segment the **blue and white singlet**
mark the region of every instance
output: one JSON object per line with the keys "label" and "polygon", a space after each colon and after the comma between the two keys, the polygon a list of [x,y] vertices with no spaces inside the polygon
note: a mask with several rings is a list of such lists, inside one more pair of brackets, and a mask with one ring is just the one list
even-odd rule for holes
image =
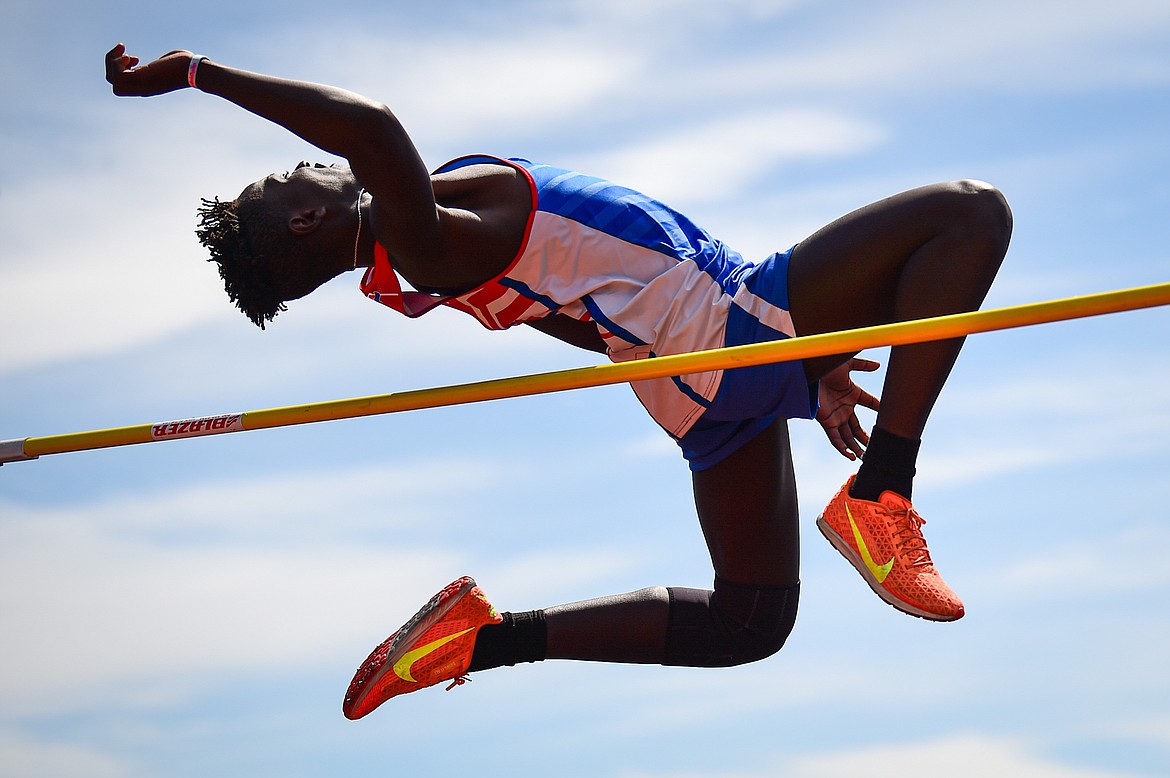
{"label": "blue and white singlet", "polygon": [[[666,205],[633,190],[597,178],[520,159],[468,155],[438,168],[438,174],[477,164],[507,164],[524,174],[531,186],[533,206],[525,239],[513,262],[495,278],[464,294],[445,297],[403,291],[382,247],[360,285],[366,296],[413,317],[441,304],[467,312],[489,329],[502,329],[557,313],[596,324],[614,362],[792,337],[794,332],[787,299],[787,252],[773,255],[756,266]],[[634,382],[633,388],[654,419],[681,444],[693,470],[709,468],[777,418],[810,418],[816,411],[816,392],[805,379],[800,363],[779,364]]]}

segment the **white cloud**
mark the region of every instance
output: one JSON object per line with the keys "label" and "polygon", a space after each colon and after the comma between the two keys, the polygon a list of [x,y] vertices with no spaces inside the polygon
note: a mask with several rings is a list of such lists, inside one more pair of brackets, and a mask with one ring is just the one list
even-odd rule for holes
{"label": "white cloud", "polygon": [[812,157],[857,155],[882,142],[886,133],[874,124],[815,109],[766,109],[699,123],[689,122],[656,135],[653,139],[625,144],[581,160],[577,167],[603,177],[618,178],[651,195],[670,202],[706,202],[723,200],[771,173],[782,163]]}
{"label": "white cloud", "polygon": [[434,520],[436,511],[456,500],[471,499],[504,472],[501,464],[469,458],[388,462],[343,472],[319,469],[243,479],[199,483],[151,494],[118,494],[102,500],[91,500],[84,505],[42,506],[2,505],[8,532],[42,540],[45,532],[75,536],[103,534],[161,538],[176,532],[212,537],[220,541],[262,540],[268,546],[278,537],[284,545],[297,546],[315,542],[320,535],[365,531],[373,527],[421,527]]}
{"label": "white cloud", "polygon": [[[339,545],[298,551],[233,548],[168,548],[115,538],[58,535],[45,545],[22,545],[6,548],[2,586],[6,633],[0,688],[7,717],[90,709],[94,706],[171,706],[199,692],[212,679],[252,668],[262,673],[288,672],[292,667],[351,652],[394,626],[377,615],[411,607],[375,592],[401,592],[430,571],[457,568],[453,554],[408,546],[394,551]],[[356,667],[362,655],[349,660]]]}
{"label": "white cloud", "polygon": [[[45,162],[36,177],[24,176],[9,181],[0,223],[8,247],[0,263],[6,281],[0,288],[0,326],[21,336],[9,339],[0,355],[0,369],[9,370],[72,357],[109,355],[129,346],[159,341],[196,324],[212,321],[227,308],[219,280],[193,233],[199,194],[224,193],[218,182],[226,170],[256,170],[256,160],[248,153],[246,132],[242,146],[212,142],[209,126],[214,122],[191,101],[180,98],[169,105],[141,102],[78,106],[79,120],[98,129],[77,141],[74,159]],[[60,200],[61,181],[69,182],[69,219],[47,205]],[[218,132],[230,137],[240,125],[229,120]],[[158,108],[157,113],[142,112],[147,107]],[[236,182],[233,193],[245,182]]]}
{"label": "white cloud", "polygon": [[447,534],[461,522],[475,523],[483,511],[477,497],[495,480],[502,465],[450,460],[380,465],[344,473],[313,472],[203,484],[152,494],[125,494],[80,505],[53,507],[0,503],[0,609],[5,627],[0,678],[3,717],[12,718],[91,710],[95,706],[146,709],[175,708],[227,679],[247,673],[287,674],[328,660],[346,672],[443,584],[435,575],[481,574],[498,601],[539,607],[638,566],[636,555],[602,546],[521,550],[520,555],[476,551],[451,542]]}
{"label": "white cloud", "polygon": [[834,778],[845,775],[866,775],[875,778],[893,778],[906,774],[906,765],[914,765],[916,771],[947,776],[951,778],[983,778],[988,775],[1009,776],[1027,776],[1031,778],[1120,778],[1131,773],[1118,770],[1099,770],[1068,765],[1036,753],[1036,749],[1025,741],[982,734],[961,734],[934,741],[915,744],[902,744],[850,750],[835,754],[805,757],[791,760],[783,773],[794,778]]}
{"label": "white cloud", "polygon": [[[1170,395],[1156,390],[1170,379],[1162,360],[1150,359],[1142,344],[1143,337],[1124,344],[1105,339],[1099,343],[1033,340],[1025,347],[1035,354],[1026,361],[1020,360],[993,374],[986,369],[997,362],[989,351],[974,355],[979,365],[959,361],[964,375],[947,386],[926,434],[931,445],[919,468],[923,481],[947,486],[989,481],[998,475],[1035,471],[1058,465],[1067,467],[1075,463],[1109,463],[1121,457],[1140,456],[1142,452],[1156,453],[1170,431]],[[1040,339],[1059,334],[1049,330]]]}
{"label": "white cloud", "polygon": [[[344,47],[352,56],[340,59],[336,55],[338,44],[302,49],[300,27],[270,33],[262,47],[254,51],[255,63],[249,67],[337,84],[388,103],[426,155],[426,151],[499,137],[515,138],[518,133],[537,134],[601,103],[653,54],[644,48],[622,46],[613,35],[596,36],[591,26],[534,25],[529,18],[526,24],[506,25],[503,17],[483,19],[485,26],[505,24],[499,35],[485,34],[483,27],[461,28],[458,24],[444,25],[440,48],[429,33],[399,38],[393,46],[387,46],[384,35],[353,27],[341,33]],[[483,148],[462,148],[460,154],[488,150]]]}
{"label": "white cloud", "polygon": [[601,29],[611,29],[616,22],[636,20],[651,20],[676,33],[687,28],[706,29],[711,26],[732,25],[746,20],[755,22],[769,20],[809,4],[808,0],[727,0],[716,5],[702,0],[644,0],[638,3],[630,3],[623,0],[574,0],[571,5],[583,21],[592,21]]}
{"label": "white cloud", "polygon": [[1146,717],[1134,716],[1123,716],[1114,720],[1107,725],[1108,732],[1116,737],[1150,744],[1170,752],[1170,715],[1155,715]]}
{"label": "white cloud", "polygon": [[835,30],[827,45],[816,35],[794,40],[789,47],[768,53],[768,66],[760,67],[757,62],[730,62],[726,69],[709,70],[700,87],[720,82],[743,92],[771,91],[849,93],[865,92],[875,96],[991,88],[1018,94],[1044,89],[1079,92],[1123,85],[1146,86],[1170,81],[1170,65],[1159,52],[1157,35],[1170,29],[1170,14],[1164,4],[1135,0],[1119,4],[1038,2],[1025,5],[1000,0],[975,4],[904,2],[858,9],[860,22]]}
{"label": "white cloud", "polygon": [[[57,531],[43,533],[38,543],[6,541],[0,584],[0,612],[4,613],[5,633],[0,689],[3,717],[14,719],[104,708],[173,709],[240,675],[294,675],[327,661],[340,678],[411,614],[447,579],[476,567],[500,602],[531,602],[527,607],[543,605],[576,584],[628,568],[633,561],[603,549],[546,550],[540,555],[513,559],[497,556],[471,564],[467,550],[447,549],[439,536],[426,546],[415,543],[364,545],[354,542],[321,540],[310,547],[187,544],[178,546],[144,543],[110,533],[99,536]],[[541,603],[532,602],[534,579],[551,583],[540,588]]]}
{"label": "white cloud", "polygon": [[88,747],[61,742],[51,742],[34,738],[15,731],[0,731],[0,775],[4,778],[117,778],[135,773],[130,763],[118,760],[105,753],[93,750]]}
{"label": "white cloud", "polygon": [[[1101,770],[1074,766],[1039,754],[1034,746],[1020,739],[973,733],[954,735],[931,741],[858,748],[844,747],[835,753],[790,757],[779,757],[756,770],[712,773],[692,772],[670,772],[674,778],[700,778],[717,775],[721,778],[761,778],[765,776],[784,775],[793,778],[835,778],[852,775],[865,775],[874,778],[894,778],[907,775],[907,765],[913,765],[912,774],[944,775],[948,778],[984,778],[989,775],[1004,776],[1026,776],[1030,778],[1126,778],[1137,774],[1119,770]],[[641,771],[624,771],[621,778],[650,778],[660,774]]]}
{"label": "white cloud", "polygon": [[1078,593],[1088,595],[1112,593],[1159,590],[1170,586],[1170,571],[1164,564],[1164,549],[1170,547],[1170,529],[1161,526],[1138,523],[1109,536],[1086,539],[1065,538],[1053,541],[1040,552],[1007,562],[1002,570],[982,585],[984,589],[1010,601],[1018,599],[1020,592],[1028,592],[1030,597],[1076,597]]}

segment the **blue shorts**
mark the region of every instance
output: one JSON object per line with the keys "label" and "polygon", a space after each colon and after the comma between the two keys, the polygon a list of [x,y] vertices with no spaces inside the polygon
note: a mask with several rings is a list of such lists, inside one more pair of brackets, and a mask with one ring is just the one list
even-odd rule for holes
{"label": "blue shorts", "polygon": [[[677,441],[692,471],[705,470],[719,463],[744,445],[778,419],[814,418],[818,407],[818,384],[807,380],[801,360],[796,360],[725,370],[716,394],[709,406],[686,433]],[[779,308],[789,310],[787,271],[792,249],[770,256],[747,273],[743,281],[753,293]],[[789,336],[769,327],[734,304],[729,311],[724,346],[736,346],[784,339]]]}

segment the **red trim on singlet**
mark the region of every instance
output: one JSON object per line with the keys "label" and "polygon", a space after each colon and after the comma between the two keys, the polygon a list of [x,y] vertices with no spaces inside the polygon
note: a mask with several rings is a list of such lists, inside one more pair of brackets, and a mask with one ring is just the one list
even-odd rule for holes
{"label": "red trim on singlet", "polygon": [[366,271],[360,284],[361,291],[369,298],[413,318],[420,316],[450,299],[449,296],[432,295],[415,291],[403,292],[397,275],[390,264],[387,250],[379,243],[375,243],[374,252],[374,264]]}
{"label": "red trim on singlet", "polygon": [[[390,263],[388,251],[380,243],[374,242],[374,263],[365,272],[359,286],[364,295],[411,318],[416,318],[439,306],[446,304],[472,314],[477,310],[487,313],[487,304],[508,290],[499,283],[518,263],[528,245],[537,209],[538,198],[535,180],[525,168],[502,158],[485,155],[469,155],[454,159],[438,170],[458,169],[450,166],[465,160],[490,159],[519,171],[528,183],[531,199],[531,207],[527,218],[522,242],[515,256],[508,266],[494,277],[475,288],[459,295],[436,295],[414,291],[403,291],[397,274]],[[513,315],[519,315],[531,302],[526,300],[510,306],[503,312],[493,317],[510,324],[507,317],[512,308],[517,308]]]}

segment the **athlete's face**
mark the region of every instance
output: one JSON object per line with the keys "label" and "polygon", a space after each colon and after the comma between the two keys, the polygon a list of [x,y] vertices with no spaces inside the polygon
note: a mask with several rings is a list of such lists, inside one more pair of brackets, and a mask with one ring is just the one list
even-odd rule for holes
{"label": "athlete's face", "polygon": [[280,211],[296,210],[323,205],[327,207],[350,207],[356,199],[359,188],[349,168],[338,164],[327,165],[302,161],[291,171],[274,173],[252,184],[244,190],[244,195],[251,193],[263,200],[271,207]]}
{"label": "athlete's face", "polygon": [[284,300],[298,299],[337,274],[339,266],[348,269],[353,255],[354,236],[357,226],[355,206],[360,190],[348,166],[301,163],[291,171],[272,174],[248,186],[241,195],[240,218],[244,220],[244,203],[248,204],[248,222],[273,245],[279,244],[281,249],[273,251],[284,265],[278,274],[279,293]]}

